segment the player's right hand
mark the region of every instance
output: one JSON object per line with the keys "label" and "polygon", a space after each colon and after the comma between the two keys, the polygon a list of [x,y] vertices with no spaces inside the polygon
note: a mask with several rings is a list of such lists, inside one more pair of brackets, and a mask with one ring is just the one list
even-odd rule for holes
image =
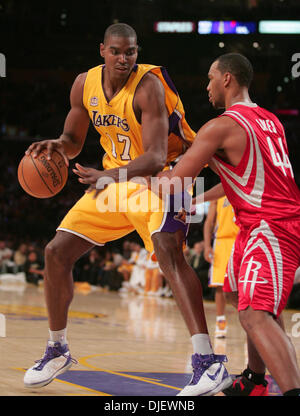
{"label": "player's right hand", "polygon": [[205,260],[209,263],[212,263],[213,259],[213,248],[211,247],[205,247],[204,252],[204,256]]}
{"label": "player's right hand", "polygon": [[50,160],[52,155],[52,152],[55,150],[59,152],[63,157],[67,166],[69,166],[69,160],[66,154],[62,143],[58,140],[42,140],[44,141],[40,141],[32,143],[25,152],[26,155],[32,155],[33,158],[36,158],[42,151],[46,153],[47,155],[47,159]]}

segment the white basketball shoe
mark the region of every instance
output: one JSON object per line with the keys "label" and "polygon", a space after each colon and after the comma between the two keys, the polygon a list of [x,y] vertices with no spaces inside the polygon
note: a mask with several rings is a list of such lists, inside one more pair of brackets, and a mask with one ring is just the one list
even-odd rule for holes
{"label": "white basketball shoe", "polygon": [[42,359],[38,360],[35,365],[27,370],[24,377],[24,383],[25,387],[30,388],[39,388],[45,386],[51,382],[54,378],[63,373],[67,371],[72,365],[72,363],[77,363],[77,361],[71,357],[69,350],[68,345],[62,345],[58,342],[48,341],[46,351]]}
{"label": "white basketball shoe", "polygon": [[188,385],[183,388],[184,389],[177,394],[179,396],[212,396],[228,387],[232,384],[232,379],[228,373],[223,363],[223,362],[227,362],[227,357],[224,355],[208,354],[210,355],[194,354],[192,358],[193,375]]}

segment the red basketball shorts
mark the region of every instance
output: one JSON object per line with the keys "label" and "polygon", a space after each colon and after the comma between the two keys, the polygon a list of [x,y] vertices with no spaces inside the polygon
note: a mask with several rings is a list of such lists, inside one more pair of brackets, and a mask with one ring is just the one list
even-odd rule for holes
{"label": "red basketball shorts", "polygon": [[295,273],[300,264],[300,221],[277,221],[262,220],[249,228],[241,228],[233,247],[230,259],[228,263],[223,289],[226,292],[238,292],[238,311],[243,310],[250,306],[255,310],[262,310],[267,311],[278,317],[286,305],[293,285]]}

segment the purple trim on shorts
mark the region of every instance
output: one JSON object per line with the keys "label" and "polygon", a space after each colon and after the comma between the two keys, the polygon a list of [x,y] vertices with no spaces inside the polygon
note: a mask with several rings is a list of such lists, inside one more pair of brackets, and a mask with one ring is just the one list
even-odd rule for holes
{"label": "purple trim on shorts", "polygon": [[168,211],[166,215],[165,220],[160,232],[171,232],[173,233],[179,230],[182,230],[186,238],[189,228],[189,215],[191,203],[191,195],[186,191],[182,192],[184,193],[173,195],[169,195],[168,205],[167,207]]}

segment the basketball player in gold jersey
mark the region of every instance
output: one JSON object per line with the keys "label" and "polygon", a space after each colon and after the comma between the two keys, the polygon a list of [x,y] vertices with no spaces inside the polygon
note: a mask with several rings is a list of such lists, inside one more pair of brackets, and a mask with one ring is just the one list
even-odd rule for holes
{"label": "basketball player in gold jersey", "polygon": [[[186,122],[183,107],[175,87],[164,69],[157,66],[136,64],[138,47],[136,33],[131,27],[125,24],[114,24],[105,31],[104,41],[100,46],[100,52],[105,64],[93,68],[77,77],[72,87],[70,97],[71,109],[67,116],[62,135],[57,139],[33,143],[26,153],[36,157],[42,150],[47,152],[49,159],[54,148],[62,153],[67,163],[79,154],[84,144],[90,121],[100,134],[100,142],[106,153],[102,171],[76,165],[75,173],[79,175],[79,182],[93,185],[67,214],[58,228],[54,238],[45,248],[45,296],[47,305],[50,337],[45,355],[25,373],[24,384],[28,387],[42,387],[69,368],[73,363],[69,350],[66,337],[68,309],[73,297],[72,267],[77,260],[95,245],[102,245],[109,241],[115,240],[135,230],[141,235],[147,251],[155,253],[165,277],[168,281],[191,336],[195,354],[204,372],[210,371],[211,376],[195,394],[213,395],[232,383],[223,364],[227,357],[213,354],[203,308],[201,284],[194,272],[185,261],[182,248],[188,227],[184,222],[176,219],[179,213],[154,209],[137,210],[134,203],[136,194],[147,202],[150,198],[156,207],[162,205],[162,201],[147,189],[141,192],[141,184],[130,181],[135,177],[154,176],[180,155],[193,140],[195,135]],[[94,187],[103,178],[106,188],[100,191]],[[106,200],[113,196],[113,209],[106,209]],[[121,169],[123,174],[125,169],[126,179],[120,180]],[[222,378],[218,377],[220,366]]]}
{"label": "basketball player in gold jersey", "polygon": [[226,196],[215,201],[211,201],[206,219],[204,223],[204,227],[203,231],[204,237],[204,254],[205,260],[211,264],[209,272],[209,286],[215,288],[215,293],[216,313],[217,311],[215,337],[222,338],[226,336],[227,330],[227,326],[225,314],[225,297],[223,291],[224,280],[226,272],[228,260],[229,260],[234,242],[240,228],[234,223],[234,211]]}

